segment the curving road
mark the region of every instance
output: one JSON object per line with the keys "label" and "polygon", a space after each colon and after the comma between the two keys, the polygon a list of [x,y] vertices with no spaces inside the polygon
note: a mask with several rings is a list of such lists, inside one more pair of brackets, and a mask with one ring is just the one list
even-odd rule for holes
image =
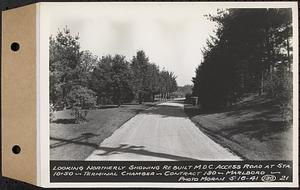
{"label": "curving road", "polygon": [[163,103],[149,109],[137,115],[128,121],[100,144],[98,149],[97,149],[85,160],[94,160],[101,161],[105,160],[112,161],[122,160],[129,161],[162,161],[205,160],[242,160],[240,158],[218,144],[216,143],[203,133],[197,127],[184,113],[182,100],[175,100],[175,101]]}

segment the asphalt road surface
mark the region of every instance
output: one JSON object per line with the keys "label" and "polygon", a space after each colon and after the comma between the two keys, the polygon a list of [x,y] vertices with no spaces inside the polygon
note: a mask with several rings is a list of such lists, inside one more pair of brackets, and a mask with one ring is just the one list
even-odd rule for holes
{"label": "asphalt road surface", "polygon": [[149,109],[137,115],[128,121],[100,144],[98,149],[97,149],[85,160],[108,161],[115,161],[119,160],[126,161],[174,161],[197,160],[241,160],[241,158],[235,155],[227,149],[219,145],[199,130],[199,129],[184,113],[182,99],[174,101],[163,103]]}

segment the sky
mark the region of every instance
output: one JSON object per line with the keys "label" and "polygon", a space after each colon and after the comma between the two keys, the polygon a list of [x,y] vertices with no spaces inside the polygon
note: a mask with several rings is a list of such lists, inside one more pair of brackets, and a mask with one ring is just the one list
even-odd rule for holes
{"label": "sky", "polygon": [[144,50],[150,61],[158,65],[162,69],[174,72],[177,77],[177,82],[180,87],[187,84],[192,84],[192,78],[195,74],[195,70],[202,60],[202,55],[201,51],[210,35],[213,35],[216,27],[216,23],[210,21],[203,15],[210,14],[216,14],[216,8],[192,3],[137,3],[71,3],[66,6],[59,4],[51,4],[47,8],[50,26],[50,34],[56,36],[58,29],[62,29],[66,26],[69,28],[72,34],[79,34],[79,40],[82,50],[89,50],[96,55],[100,57],[109,54],[113,55],[118,54],[125,55],[127,60],[131,60],[138,50]]}

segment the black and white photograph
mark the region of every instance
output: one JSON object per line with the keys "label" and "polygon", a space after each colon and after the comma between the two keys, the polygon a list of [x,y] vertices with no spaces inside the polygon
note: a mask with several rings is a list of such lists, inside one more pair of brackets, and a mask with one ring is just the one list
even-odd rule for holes
{"label": "black and white photograph", "polygon": [[200,2],[192,1],[170,2],[38,2],[28,1],[15,6],[7,4],[2,12],[1,69],[2,102],[1,163],[3,177],[44,188],[299,188],[299,119],[298,92],[299,52],[298,3],[285,1],[259,2]]}
{"label": "black and white photograph", "polygon": [[51,36],[49,36],[50,108],[50,154],[52,160],[89,160],[100,161],[107,160],[134,161],[234,160],[292,160],[292,124],[292,94],[293,90],[292,77],[293,73],[292,68],[293,53],[292,42],[292,10],[287,8],[242,9],[234,8],[225,9],[189,6],[189,12],[176,6],[167,8],[167,12],[159,6],[138,6],[130,12],[122,13],[122,7],[117,7],[111,11],[97,11],[97,7],[83,10],[82,16],[61,6],[51,21]]}
{"label": "black and white photograph", "polygon": [[[295,123],[295,79],[298,50],[295,46],[294,9],[283,6],[234,6],[204,3],[189,3],[126,3],[70,4],[66,7],[49,4],[52,13],[48,15],[49,75],[49,148],[52,176],[58,175],[55,171],[58,163],[62,169],[64,164],[74,167],[91,163],[101,166],[113,163],[167,163],[171,164],[218,162],[225,164],[246,163],[241,166],[244,172],[254,168],[260,178],[245,178],[246,181],[289,182],[295,157],[298,127]],[[184,182],[222,182],[222,178],[190,178],[178,175],[175,181]],[[261,165],[268,161],[274,161],[277,169],[287,169],[288,175],[270,170],[271,165]],[[228,177],[232,182],[240,181],[244,178]],[[120,176],[135,176],[140,174],[124,173]],[[133,168],[149,170],[155,166]],[[258,168],[270,169],[259,173]],[[252,160],[254,165],[247,163]],[[95,182],[101,178],[94,178]],[[142,181],[147,178],[138,178]]]}
{"label": "black and white photograph", "polygon": [[139,6],[131,12],[121,14],[122,7],[116,7],[114,11],[97,12],[97,7],[93,9],[84,9],[81,16],[71,10],[59,6],[58,13],[51,20],[51,35],[49,39],[50,123],[50,151],[52,160],[109,160],[134,161],[231,160],[292,160],[292,94],[293,90],[292,77],[293,73],[292,68],[293,53],[292,42],[292,10],[285,8],[245,9],[231,8],[227,9],[190,7],[189,13],[179,7],[168,7],[168,12],[158,6]]}

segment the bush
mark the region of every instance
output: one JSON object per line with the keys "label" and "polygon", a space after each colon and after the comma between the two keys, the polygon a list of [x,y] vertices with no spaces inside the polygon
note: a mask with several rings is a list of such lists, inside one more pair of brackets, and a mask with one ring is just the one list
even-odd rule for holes
{"label": "bush", "polygon": [[71,113],[72,116],[75,117],[75,121],[76,123],[80,123],[87,122],[87,120],[88,110],[83,110],[79,107],[73,107]]}
{"label": "bush", "polygon": [[55,120],[54,111],[55,113],[55,108],[53,104],[50,104],[50,108],[49,112],[50,112],[49,116],[50,118],[50,122],[53,122]]}
{"label": "bush", "polygon": [[94,92],[91,90],[85,87],[79,86],[75,86],[70,92],[67,97],[68,104],[71,105],[71,109],[72,109],[71,115],[75,117],[77,123],[85,122],[88,120],[86,119],[88,112],[87,108],[88,109],[95,107],[96,103],[96,99],[97,99]]}
{"label": "bush", "polygon": [[265,88],[267,95],[278,99],[287,101],[291,99],[292,97],[292,73],[288,71],[276,71],[278,72],[274,72],[274,74],[267,76],[267,78]]}
{"label": "bush", "polygon": [[185,97],[187,100],[191,99],[192,95],[191,93],[187,93],[185,96]]}
{"label": "bush", "polygon": [[77,106],[83,109],[88,109],[94,107],[96,104],[96,99],[97,99],[94,92],[91,90],[85,87],[81,86],[78,85],[73,88],[68,95],[67,98],[68,105],[71,105],[71,107]]}
{"label": "bush", "polygon": [[191,103],[192,101],[192,94],[190,93],[186,93],[185,98],[185,102],[187,103]]}
{"label": "bush", "polygon": [[275,99],[278,103],[281,109],[283,120],[290,122],[292,119],[292,94],[293,96],[292,72],[284,70],[278,70],[271,75],[267,76],[266,85],[265,83],[265,88],[267,96],[268,96]]}
{"label": "bush", "polygon": [[113,104],[113,103],[111,99],[111,97],[105,96],[98,96],[97,103],[98,105],[102,105]]}

